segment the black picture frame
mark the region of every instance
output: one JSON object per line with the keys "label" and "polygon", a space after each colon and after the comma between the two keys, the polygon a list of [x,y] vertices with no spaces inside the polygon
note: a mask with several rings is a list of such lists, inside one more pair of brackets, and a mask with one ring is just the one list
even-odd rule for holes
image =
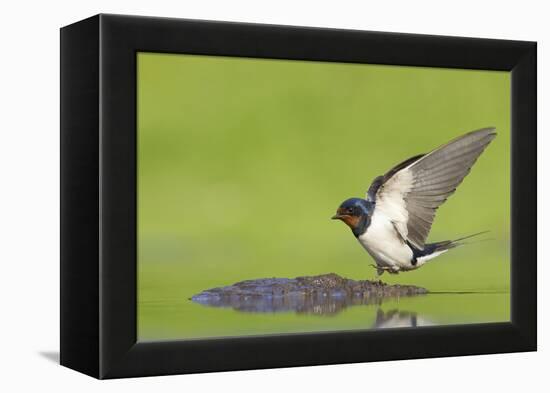
{"label": "black picture frame", "polygon": [[[61,364],[97,378],[108,378],[266,368],[527,351],[536,351],[536,45],[532,42],[248,24],[100,14],[61,29]],[[377,64],[499,70],[511,71],[512,182],[511,240],[511,322],[392,329],[152,342],[136,342],[136,55],[138,51]]]}

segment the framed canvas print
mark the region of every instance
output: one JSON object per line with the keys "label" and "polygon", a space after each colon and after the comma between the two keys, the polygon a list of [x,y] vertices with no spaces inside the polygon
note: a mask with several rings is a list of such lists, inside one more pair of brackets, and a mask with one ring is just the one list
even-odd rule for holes
{"label": "framed canvas print", "polygon": [[99,15],[61,28],[61,364],[98,378],[107,378],[525,351],[536,350],[536,43],[528,42],[108,15]]}

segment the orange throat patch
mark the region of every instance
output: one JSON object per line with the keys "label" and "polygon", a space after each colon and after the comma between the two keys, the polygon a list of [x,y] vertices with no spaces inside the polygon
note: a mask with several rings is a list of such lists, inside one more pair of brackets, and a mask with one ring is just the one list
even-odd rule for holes
{"label": "orange throat patch", "polygon": [[357,216],[343,215],[341,219],[345,224],[346,224],[352,229],[356,228],[358,225],[361,217]]}

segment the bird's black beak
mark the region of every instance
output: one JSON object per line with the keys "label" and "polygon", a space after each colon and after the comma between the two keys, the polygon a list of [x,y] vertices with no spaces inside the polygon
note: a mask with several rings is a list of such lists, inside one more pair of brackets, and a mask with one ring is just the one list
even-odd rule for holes
{"label": "bird's black beak", "polygon": [[340,207],[341,208],[338,208],[335,215],[331,217],[331,219],[336,220],[342,220],[347,216],[345,210]]}

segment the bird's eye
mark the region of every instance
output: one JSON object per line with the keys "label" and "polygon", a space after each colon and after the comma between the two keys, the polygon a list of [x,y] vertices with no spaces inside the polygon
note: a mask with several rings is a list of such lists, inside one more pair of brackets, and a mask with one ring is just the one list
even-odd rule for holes
{"label": "bird's eye", "polygon": [[350,207],[348,210],[348,213],[352,213],[353,211],[352,207],[351,209]]}

